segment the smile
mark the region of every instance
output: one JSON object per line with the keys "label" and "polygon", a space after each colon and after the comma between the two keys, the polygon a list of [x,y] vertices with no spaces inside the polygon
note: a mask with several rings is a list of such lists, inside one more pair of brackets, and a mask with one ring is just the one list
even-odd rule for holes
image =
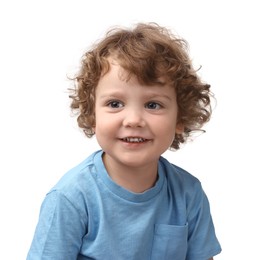
{"label": "smile", "polygon": [[128,137],[120,139],[125,142],[134,143],[139,143],[148,141],[149,140],[139,137]]}

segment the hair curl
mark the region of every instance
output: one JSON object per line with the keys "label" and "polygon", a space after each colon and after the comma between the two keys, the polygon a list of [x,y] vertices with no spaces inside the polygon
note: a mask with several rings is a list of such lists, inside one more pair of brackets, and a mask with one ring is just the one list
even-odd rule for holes
{"label": "hair curl", "polygon": [[197,131],[203,131],[202,126],[209,121],[211,114],[210,98],[213,96],[210,90],[210,85],[203,83],[197,73],[193,68],[191,61],[188,54],[188,44],[184,39],[177,37],[169,30],[154,23],[139,23],[132,29],[116,27],[108,31],[104,38],[97,43],[81,57],[81,67],[77,75],[72,79],[75,83],[70,95],[71,101],[71,110],[77,112],[77,121],[79,126],[88,138],[94,135],[93,127],[95,126],[95,90],[101,76],[109,70],[108,58],[113,56],[128,73],[129,77],[135,75],[140,83],[148,85],[161,84],[161,79],[170,84],[175,88],[177,98],[178,110],[178,122],[184,129],[181,134],[176,134],[173,142],[170,148],[176,150],[180,148],[180,144],[186,142],[193,132]]}

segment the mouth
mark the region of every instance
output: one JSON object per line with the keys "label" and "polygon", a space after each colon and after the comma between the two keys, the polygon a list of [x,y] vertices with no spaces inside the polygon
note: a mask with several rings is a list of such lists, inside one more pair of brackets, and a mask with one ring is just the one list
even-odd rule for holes
{"label": "mouth", "polygon": [[143,143],[148,141],[150,140],[140,137],[127,137],[119,139],[123,141],[123,142],[130,143]]}

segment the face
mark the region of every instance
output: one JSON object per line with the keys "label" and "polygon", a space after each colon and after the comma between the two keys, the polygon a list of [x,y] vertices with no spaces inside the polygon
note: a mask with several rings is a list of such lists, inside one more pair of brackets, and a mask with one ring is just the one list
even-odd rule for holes
{"label": "face", "polygon": [[96,91],[96,101],[95,106],[96,124],[94,128],[97,140],[102,149],[105,153],[104,158],[108,164],[116,165],[119,167],[148,167],[157,165],[160,155],[168,149],[172,143],[176,132],[179,132],[177,125],[177,108],[176,95],[174,89],[168,85],[162,86],[161,85],[147,86],[140,85],[136,78],[132,77],[129,81],[124,80],[124,70],[115,62],[111,62],[110,69],[99,81]]}

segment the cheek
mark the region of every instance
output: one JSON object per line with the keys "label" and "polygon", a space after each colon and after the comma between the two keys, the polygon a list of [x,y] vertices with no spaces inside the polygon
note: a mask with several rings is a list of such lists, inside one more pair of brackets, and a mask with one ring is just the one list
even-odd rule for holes
{"label": "cheek", "polygon": [[176,130],[176,118],[170,115],[169,116],[159,117],[155,117],[148,121],[151,122],[152,122],[152,126],[163,133],[163,132],[167,132],[168,133]]}
{"label": "cheek", "polygon": [[110,134],[113,130],[114,129],[114,125],[113,121],[108,118],[104,116],[99,116],[99,114],[97,118],[96,116],[96,123],[94,128],[97,135],[98,134],[106,136]]}
{"label": "cheek", "polygon": [[169,143],[173,142],[173,141],[175,137],[176,131],[176,127],[175,123],[165,123],[165,120],[164,122],[157,125],[157,132],[159,136],[163,137],[162,139],[166,140],[165,141],[165,143]]}

